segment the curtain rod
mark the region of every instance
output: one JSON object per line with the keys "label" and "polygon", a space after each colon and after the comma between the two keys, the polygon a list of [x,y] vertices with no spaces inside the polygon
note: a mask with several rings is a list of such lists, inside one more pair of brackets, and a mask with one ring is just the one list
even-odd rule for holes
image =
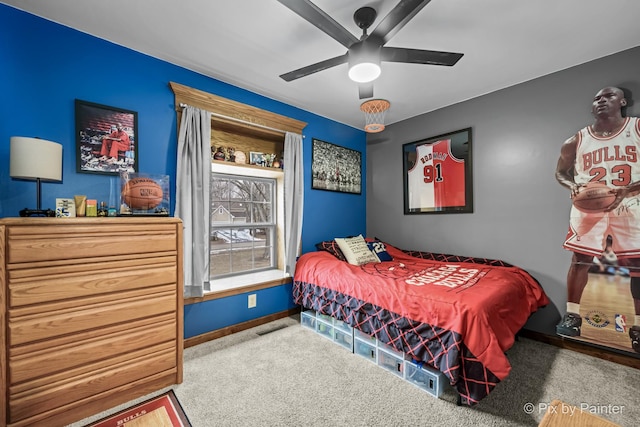
{"label": "curtain rod", "polygon": [[[285,135],[287,131],[252,122],[232,117],[212,112],[211,111],[211,115],[220,118],[237,122],[273,131],[281,133]],[[181,103],[179,107],[183,108],[189,105],[188,104]]]}

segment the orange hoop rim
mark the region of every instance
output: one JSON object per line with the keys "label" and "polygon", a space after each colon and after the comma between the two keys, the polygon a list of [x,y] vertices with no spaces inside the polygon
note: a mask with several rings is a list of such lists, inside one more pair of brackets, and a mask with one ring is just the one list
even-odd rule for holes
{"label": "orange hoop rim", "polygon": [[390,106],[390,102],[383,99],[372,99],[362,103],[360,107],[361,111],[365,113],[365,125],[364,130],[369,133],[376,133],[381,132],[385,129],[384,120],[386,113]]}
{"label": "orange hoop rim", "polygon": [[361,111],[368,113],[373,113],[382,112],[388,110],[390,106],[390,102],[386,100],[382,99],[372,99],[374,100],[369,100],[362,103],[360,107]]}

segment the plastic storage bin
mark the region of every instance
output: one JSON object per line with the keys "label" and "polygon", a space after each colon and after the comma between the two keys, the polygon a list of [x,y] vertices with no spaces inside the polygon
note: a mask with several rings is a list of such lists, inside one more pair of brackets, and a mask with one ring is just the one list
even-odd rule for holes
{"label": "plastic storage bin", "polygon": [[317,312],[316,315],[317,319],[323,321],[327,323],[333,324],[333,317],[332,317],[328,315]]}
{"label": "plastic storage bin", "polygon": [[417,363],[403,353],[380,341],[374,336],[368,335],[344,322],[327,315],[318,313],[313,310],[301,311],[301,326],[311,329],[356,354],[387,370],[397,376],[418,387],[424,391],[437,398],[441,397],[447,378],[444,374],[431,367]]}
{"label": "plastic storage bin", "polygon": [[442,373],[433,368],[424,365],[420,366],[411,360],[405,360],[405,379],[431,395],[438,398],[441,396],[444,384],[446,380],[446,376]]}
{"label": "plastic storage bin", "polygon": [[309,310],[310,311],[305,311],[301,312],[301,318],[300,316],[301,325],[304,327],[311,329],[315,331],[316,327],[316,315],[315,311]]}
{"label": "plastic storage bin", "polygon": [[377,340],[375,336],[370,336],[359,330],[354,328],[354,338],[358,339],[365,342],[369,343],[370,345],[377,346]]}
{"label": "plastic storage bin", "polygon": [[354,336],[354,353],[367,359],[374,363],[377,363],[377,349],[375,343],[375,338],[372,344],[371,340],[363,341]]}
{"label": "plastic storage bin", "polygon": [[379,340],[377,342],[377,347],[382,350],[386,352],[399,358],[404,360],[404,353],[397,350],[389,345],[384,343]]}
{"label": "plastic storage bin", "polygon": [[377,364],[398,376],[404,379],[404,356],[402,353],[396,354],[387,352],[380,347],[378,347],[377,352]]}
{"label": "plastic storage bin", "polygon": [[334,318],[333,323],[334,327],[348,333],[353,334],[353,328],[347,323],[343,321],[338,320]]}
{"label": "plastic storage bin", "polygon": [[318,313],[313,310],[301,311],[301,326],[311,329],[356,354],[383,368],[437,398],[441,397],[447,378],[444,374],[431,367],[417,363],[408,356],[387,344],[379,341],[376,337],[368,335],[344,322],[324,314]]}
{"label": "plastic storage bin", "polygon": [[334,325],[334,341],[351,352],[353,352],[353,331],[347,332],[339,328]]}
{"label": "plastic storage bin", "polygon": [[333,341],[334,339],[334,328],[332,324],[322,321],[318,318],[316,318],[316,330],[319,334],[324,336]]}

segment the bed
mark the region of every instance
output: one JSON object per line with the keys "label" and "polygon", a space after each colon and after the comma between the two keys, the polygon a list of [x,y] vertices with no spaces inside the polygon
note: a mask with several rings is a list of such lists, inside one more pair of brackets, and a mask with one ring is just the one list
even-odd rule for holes
{"label": "bed", "polygon": [[376,257],[354,258],[350,247],[345,247],[343,238],[316,244],[318,251],[305,253],[298,258],[293,282],[293,300],[304,308],[334,317],[406,354],[419,363],[424,363],[442,372],[459,394],[458,403],[474,405],[488,395],[510,372],[511,366],[505,353],[513,344],[517,333],[535,311],[550,302],[539,283],[525,270],[501,261],[399,249],[380,240],[358,237]]}

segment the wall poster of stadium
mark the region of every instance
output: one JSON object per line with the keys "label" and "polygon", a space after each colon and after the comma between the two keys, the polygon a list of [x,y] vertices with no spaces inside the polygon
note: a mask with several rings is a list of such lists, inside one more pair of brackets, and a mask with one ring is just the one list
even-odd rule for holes
{"label": "wall poster of stadium", "polygon": [[361,194],[362,180],[362,157],[360,152],[313,138],[312,143],[312,189],[316,189],[349,193],[357,194]]}
{"label": "wall poster of stadium", "polygon": [[460,130],[424,139],[403,145],[404,199],[404,214],[451,213],[473,213],[472,168],[471,150],[472,146],[471,127]]}

